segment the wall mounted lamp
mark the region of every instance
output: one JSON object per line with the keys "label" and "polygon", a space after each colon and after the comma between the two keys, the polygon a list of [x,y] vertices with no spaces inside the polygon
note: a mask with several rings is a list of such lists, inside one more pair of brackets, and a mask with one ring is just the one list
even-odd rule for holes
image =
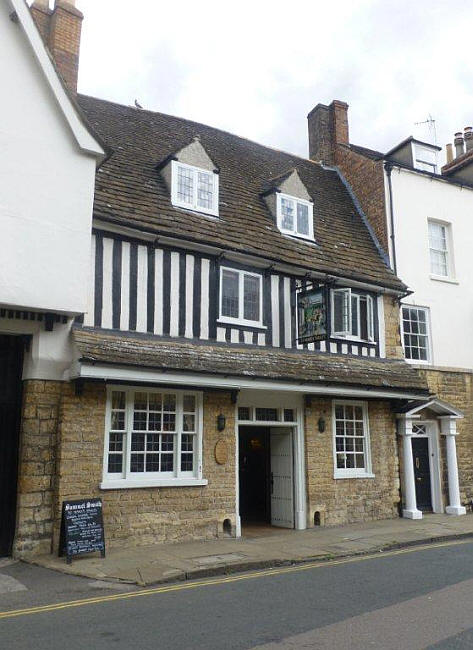
{"label": "wall mounted lamp", "polygon": [[217,429],[218,431],[222,431],[225,429],[226,423],[226,419],[224,415],[223,414],[219,414],[217,417]]}
{"label": "wall mounted lamp", "polygon": [[324,417],[320,416],[322,417],[319,417],[317,425],[318,425],[318,430],[321,434],[322,433],[325,431],[326,423]]}

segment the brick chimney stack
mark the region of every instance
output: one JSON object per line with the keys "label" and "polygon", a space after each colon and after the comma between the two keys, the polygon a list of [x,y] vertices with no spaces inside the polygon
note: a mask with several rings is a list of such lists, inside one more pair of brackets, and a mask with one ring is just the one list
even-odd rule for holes
{"label": "brick chimney stack", "polygon": [[45,43],[49,49],[57,67],[66,84],[73,93],[77,92],[81,31],[83,15],[75,6],[75,0],[55,0],[53,9],[49,9],[49,0],[35,0],[31,6],[31,12]]}
{"label": "brick chimney stack", "polygon": [[333,100],[329,106],[319,104],[308,114],[309,148],[309,157],[316,161],[321,161],[326,164],[334,164],[335,160],[335,148],[337,144],[349,145],[348,104],[338,100]]}

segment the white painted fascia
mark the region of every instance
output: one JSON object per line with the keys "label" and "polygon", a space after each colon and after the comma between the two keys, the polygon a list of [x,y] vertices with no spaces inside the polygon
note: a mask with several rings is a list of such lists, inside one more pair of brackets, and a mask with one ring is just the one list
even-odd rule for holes
{"label": "white painted fascia", "polygon": [[76,361],[65,375],[66,380],[82,379],[112,381],[120,381],[133,383],[146,382],[160,384],[169,384],[231,390],[250,389],[272,391],[284,391],[303,394],[330,395],[345,397],[384,398],[389,399],[426,399],[425,395],[393,389],[381,390],[373,390],[340,386],[315,385],[302,382],[293,382],[235,377],[224,375],[194,373],[166,372],[152,369],[121,366],[110,366]]}
{"label": "white painted fascia", "polygon": [[84,153],[94,156],[99,164],[107,156],[104,148],[99,144],[84,124],[75,106],[58,75],[31,14],[28,6],[24,0],[4,0],[11,13],[15,14],[18,23],[23,30],[27,39],[31,46],[34,55],[69,127],[79,147]]}

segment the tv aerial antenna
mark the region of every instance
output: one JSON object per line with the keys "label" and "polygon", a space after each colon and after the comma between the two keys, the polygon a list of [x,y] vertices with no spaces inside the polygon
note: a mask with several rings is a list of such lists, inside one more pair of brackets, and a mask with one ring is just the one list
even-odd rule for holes
{"label": "tv aerial antenna", "polygon": [[432,138],[435,145],[437,144],[436,121],[429,112],[427,119],[423,121],[413,123],[417,126],[427,125],[430,137]]}

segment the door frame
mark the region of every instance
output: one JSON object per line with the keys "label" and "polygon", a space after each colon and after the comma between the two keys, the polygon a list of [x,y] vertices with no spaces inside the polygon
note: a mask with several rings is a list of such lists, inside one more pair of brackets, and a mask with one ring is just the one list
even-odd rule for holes
{"label": "door frame", "polygon": [[267,426],[271,428],[291,428],[293,432],[292,438],[293,454],[294,520],[294,530],[303,530],[307,528],[306,513],[306,489],[304,443],[303,412],[301,408],[290,406],[287,408],[293,408],[296,412],[296,420],[293,422],[268,422],[264,421],[242,422],[238,421],[238,405],[236,405],[235,412],[235,475],[236,497],[235,508],[236,530],[236,537],[241,537],[240,497],[239,492],[239,426]]}
{"label": "door frame", "polygon": [[426,430],[426,434],[420,434],[416,433],[412,438],[427,438],[428,442],[429,465],[430,477],[432,510],[434,514],[439,514],[444,512],[443,499],[441,484],[440,457],[439,430],[438,423],[434,420],[419,420],[414,423],[415,426],[425,426]]}

